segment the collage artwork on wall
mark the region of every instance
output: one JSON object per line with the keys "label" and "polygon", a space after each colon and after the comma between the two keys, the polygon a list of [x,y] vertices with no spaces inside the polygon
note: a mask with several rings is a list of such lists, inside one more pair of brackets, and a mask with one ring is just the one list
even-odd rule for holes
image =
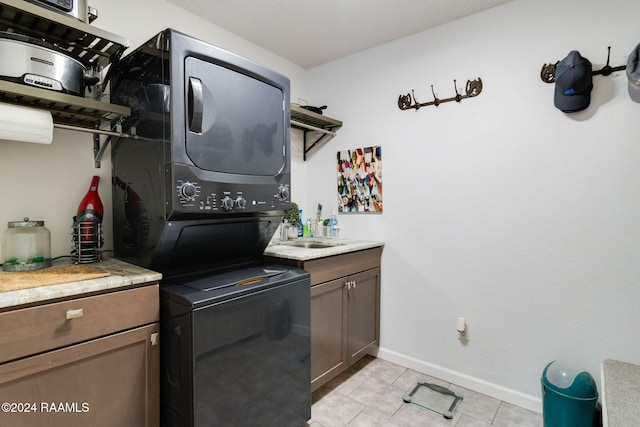
{"label": "collage artwork on wall", "polygon": [[338,212],[380,213],[383,211],[382,188],[382,158],[380,146],[372,146],[337,152],[338,200]]}

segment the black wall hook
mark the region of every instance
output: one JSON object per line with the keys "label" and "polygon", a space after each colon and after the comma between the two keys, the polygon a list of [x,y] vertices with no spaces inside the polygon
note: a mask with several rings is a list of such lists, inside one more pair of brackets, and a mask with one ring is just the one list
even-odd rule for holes
{"label": "black wall hook", "polygon": [[[545,63],[542,67],[540,76],[543,82],[548,83],[555,83],[555,76],[556,68],[560,61],[558,61],[554,64],[547,64]],[[608,46],[607,60],[606,64],[602,69],[598,70],[592,71],[592,75],[599,75],[608,76],[612,73],[616,71],[621,71],[626,69],[626,65],[611,67],[609,64],[610,60],[610,56],[611,46]]]}
{"label": "black wall hook", "polygon": [[436,94],[435,94],[433,85],[431,85],[431,88],[432,94],[434,98],[433,105],[438,106],[440,104],[440,100],[438,99]]}
{"label": "black wall hook", "polygon": [[608,46],[608,49],[607,60],[606,64],[601,70],[593,71],[593,75],[601,74],[601,75],[605,76],[609,76],[612,72],[625,70],[626,69],[626,65],[614,67],[609,66],[610,56],[611,46]]}
{"label": "black wall hook", "polygon": [[406,110],[413,109],[417,110],[422,107],[431,105],[438,106],[443,103],[454,101],[459,102],[463,99],[474,97],[480,94],[483,87],[482,80],[478,77],[475,81],[468,80],[465,88],[466,94],[462,95],[458,92],[456,80],[454,78],[454,87],[456,95],[453,97],[443,99],[439,99],[435,93],[433,85],[431,85],[431,89],[434,100],[429,102],[419,103],[413,90],[408,95],[400,95],[398,99],[398,107],[402,110]]}

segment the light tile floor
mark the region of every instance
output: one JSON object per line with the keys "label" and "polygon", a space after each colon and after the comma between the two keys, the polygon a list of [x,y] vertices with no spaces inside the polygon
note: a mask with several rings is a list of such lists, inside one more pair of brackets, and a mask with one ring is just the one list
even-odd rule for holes
{"label": "light tile floor", "polygon": [[[312,398],[312,418],[307,425],[311,427],[416,427],[420,426],[475,427],[495,426],[510,427],[540,427],[544,424],[540,414],[443,381],[372,356],[367,356],[352,367],[313,393]],[[413,385],[420,380],[440,385],[463,394],[463,399],[456,410],[452,419],[446,419],[441,415],[404,402],[402,398]]]}

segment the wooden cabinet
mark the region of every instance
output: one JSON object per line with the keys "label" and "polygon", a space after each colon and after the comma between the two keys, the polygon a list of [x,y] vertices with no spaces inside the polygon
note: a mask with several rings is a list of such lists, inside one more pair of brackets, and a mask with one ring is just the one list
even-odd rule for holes
{"label": "wooden cabinet", "polygon": [[343,277],[313,286],[311,292],[311,365],[312,389],[315,390],[356,362],[378,345],[379,335],[379,296],[380,268],[374,268],[349,276]]}
{"label": "wooden cabinet", "polygon": [[313,286],[311,290],[311,367],[312,389],[317,389],[316,385],[327,381],[347,368],[347,357],[348,297],[343,279],[337,279],[332,281]]}
{"label": "wooden cabinet", "polygon": [[380,268],[375,268],[348,277],[346,283],[348,299],[347,365],[351,365],[360,359],[379,343],[379,315],[380,293]]}
{"label": "wooden cabinet", "polygon": [[[159,302],[157,284],[132,289],[0,313],[0,321],[3,325],[1,338],[4,344],[0,351],[0,389],[3,405],[0,415],[0,425],[23,426],[43,425],[52,426],[86,425],[99,426],[155,426],[159,424]],[[22,354],[16,354],[16,347]]]}
{"label": "wooden cabinet", "polygon": [[311,272],[311,367],[312,391],[317,389],[359,360],[379,345],[380,317],[380,267],[381,247],[305,261],[295,261],[287,259],[274,258],[270,260],[283,264],[295,265]]}

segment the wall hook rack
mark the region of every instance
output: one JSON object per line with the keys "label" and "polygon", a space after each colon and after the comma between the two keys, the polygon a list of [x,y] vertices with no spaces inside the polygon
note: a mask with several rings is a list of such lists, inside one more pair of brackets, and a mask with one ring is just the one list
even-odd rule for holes
{"label": "wall hook rack", "polygon": [[[560,61],[558,61],[554,64],[547,64],[545,63],[542,67],[540,76],[543,82],[548,83],[555,83],[555,76],[556,68]],[[599,75],[608,76],[612,73],[616,71],[621,71],[626,69],[626,65],[611,67],[609,64],[610,60],[610,56],[611,46],[608,46],[607,60],[606,64],[602,69],[593,71],[591,75]]]}
{"label": "wall hook rack", "polygon": [[483,87],[482,80],[478,77],[475,81],[468,80],[465,89],[466,93],[462,95],[458,92],[456,79],[453,80],[456,95],[453,97],[441,99],[436,96],[433,85],[431,85],[431,89],[434,100],[423,103],[419,103],[416,97],[413,88],[410,94],[404,95],[400,95],[398,99],[398,107],[402,110],[416,109],[416,111],[422,107],[431,105],[438,106],[443,103],[452,101],[459,102],[463,99],[474,97],[480,94]]}

